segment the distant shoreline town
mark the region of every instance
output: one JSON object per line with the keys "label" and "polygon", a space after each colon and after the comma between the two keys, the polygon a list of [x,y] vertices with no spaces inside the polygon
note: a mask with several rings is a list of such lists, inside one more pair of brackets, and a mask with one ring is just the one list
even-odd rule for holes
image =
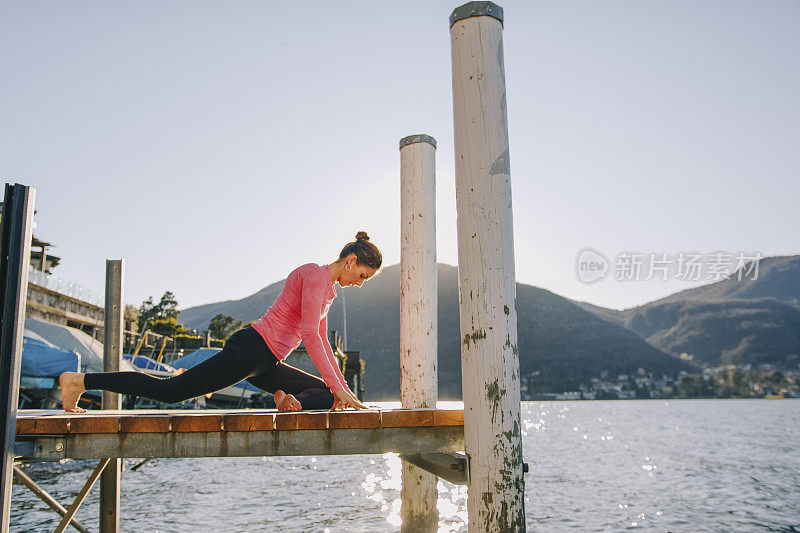
{"label": "distant shoreline town", "polygon": [[547,400],[624,400],[651,399],[758,398],[777,399],[800,398],[800,371],[783,370],[777,369],[772,364],[762,364],[757,368],[747,365],[738,366],[730,365],[705,370],[699,374],[691,374],[684,372],[676,379],[665,376],[657,379],[640,368],[636,374],[619,374],[614,378],[610,378],[607,371],[603,372],[600,378],[591,378],[591,385],[579,387],[579,390],[560,392],[532,392],[524,380],[521,389],[522,401]]}

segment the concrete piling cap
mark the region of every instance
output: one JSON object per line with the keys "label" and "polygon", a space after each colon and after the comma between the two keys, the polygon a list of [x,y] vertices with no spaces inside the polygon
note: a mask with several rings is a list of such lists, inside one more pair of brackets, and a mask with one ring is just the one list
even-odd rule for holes
{"label": "concrete piling cap", "polygon": [[437,147],[437,142],[433,137],[426,134],[415,134],[402,138],[399,143],[399,150],[410,144],[422,142],[426,142],[430,144],[435,148]]}
{"label": "concrete piling cap", "polygon": [[503,8],[489,1],[471,1],[455,9],[450,16],[449,23],[451,28],[457,21],[478,16],[490,16],[500,21],[501,25],[503,24]]}

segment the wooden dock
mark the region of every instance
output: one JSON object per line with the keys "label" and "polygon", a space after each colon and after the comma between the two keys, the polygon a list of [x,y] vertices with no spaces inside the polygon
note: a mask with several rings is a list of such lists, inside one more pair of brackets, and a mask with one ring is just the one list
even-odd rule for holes
{"label": "wooden dock", "polygon": [[371,409],[355,411],[307,411],[280,413],[275,410],[157,410],[91,411],[83,413],[43,410],[19,410],[16,422],[16,456],[28,461],[57,461],[63,459],[144,458],[281,456],[375,454],[394,452],[406,454],[454,453],[464,451],[463,409]]}
{"label": "wooden dock", "polygon": [[[120,458],[234,457],[375,454],[397,451],[405,460],[454,483],[469,484],[469,458],[463,453],[464,445],[463,409],[371,409],[367,410],[278,412],[274,410],[103,410],[69,414],[60,410],[21,410],[17,412],[14,451],[15,459],[26,461],[58,461],[64,459],[100,459],[98,464],[68,509],[64,507],[15,466],[14,476],[63,517],[54,531],[61,533],[70,525],[83,532],[87,529],[75,519],[75,514],[96,481],[107,474],[113,463]],[[119,465],[112,472],[117,481],[109,487],[101,485],[101,531],[119,531]],[[103,505],[102,497],[104,490],[112,493],[109,504]]]}

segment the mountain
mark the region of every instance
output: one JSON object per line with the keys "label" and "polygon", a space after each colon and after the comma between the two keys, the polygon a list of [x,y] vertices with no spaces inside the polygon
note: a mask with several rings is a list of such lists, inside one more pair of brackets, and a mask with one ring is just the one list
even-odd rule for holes
{"label": "mountain", "polygon": [[731,298],[705,301],[689,299],[651,304],[630,315],[626,321],[627,327],[636,332],[654,346],[674,355],[685,353],[693,356],[695,362],[712,366],[732,364],[747,364],[756,365],[766,363],[783,368],[796,368],[800,360],[800,308],[771,298],[737,299]]}
{"label": "mountain", "polygon": [[695,363],[708,366],[735,364],[770,364],[783,368],[797,368],[800,356],[800,256],[778,256],[763,258],[759,261],[757,275],[747,272],[748,265],[721,281],[682,291],[644,305],[620,311],[599,307],[583,302],[577,304],[584,309],[609,322],[623,325],[640,336],[653,346],[675,356],[687,353]]}
{"label": "mountain", "polygon": [[625,325],[626,311],[624,311],[601,307],[587,302],[579,301],[573,301],[574,304],[583,309],[607,321],[623,325]]}
{"label": "mountain", "polygon": [[656,377],[673,376],[682,370],[697,371],[693,365],[669,356],[663,351],[649,344],[633,331],[622,326],[602,319],[572,302],[549,291],[527,285],[517,284],[517,303],[521,374],[525,376],[538,371],[545,386],[550,391],[576,390],[580,384],[588,383],[592,377],[600,377],[605,371],[615,378],[620,374],[635,374],[639,367]]}
{"label": "mountain", "polygon": [[240,300],[230,300],[197,306],[180,311],[179,315],[181,323],[190,329],[196,329],[200,331],[207,330],[211,319],[218,314],[226,314],[234,317],[246,323],[261,317],[275,300],[282,290],[285,283],[285,279],[267,286],[254,294]]}
{"label": "mountain", "polygon": [[770,298],[796,306],[800,306],[800,256],[779,256],[762,258],[758,263],[756,279],[749,279],[753,274],[746,274],[747,266],[720,281],[691,289],[687,289],[658,300],[651,303],[658,303],[671,302],[690,299],[695,300],[716,300],[734,298]]}
{"label": "mountain", "polygon": [[[641,367],[659,377],[663,374],[671,376],[682,370],[693,370],[695,365],[674,358],[647,343],[633,331],[601,319],[568,300],[545,290],[517,283],[518,340],[522,379],[533,376],[537,390],[572,390],[605,372],[631,374]],[[328,314],[329,328],[342,330],[343,305],[347,307],[347,326],[348,348],[360,351],[366,365],[365,384],[368,400],[399,399],[399,310],[400,266],[392,264],[362,287],[337,288],[338,295]],[[438,264],[438,365],[439,395],[441,399],[455,399],[461,397],[460,341],[457,267]],[[218,313],[225,313],[245,322],[259,318],[277,296],[283,285],[280,281],[245,299],[205,305],[181,311],[180,321],[191,328],[206,329],[211,318]]]}

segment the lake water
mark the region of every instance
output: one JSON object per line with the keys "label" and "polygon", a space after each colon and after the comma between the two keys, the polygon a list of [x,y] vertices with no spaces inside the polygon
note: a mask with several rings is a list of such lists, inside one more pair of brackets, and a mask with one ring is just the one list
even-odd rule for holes
{"label": "lake water", "polygon": [[[531,468],[526,477],[526,516],[529,531],[610,531],[634,529],[657,531],[800,531],[800,400],[655,400],[639,401],[522,402],[524,458]],[[367,456],[256,458],[154,459],[135,472],[130,469],[139,460],[125,460],[121,494],[121,530],[138,532],[253,531],[306,532],[399,532],[400,461],[395,454]],[[31,464],[24,471],[67,507],[97,462],[68,460],[57,464]],[[22,486],[14,484],[10,531],[53,531],[59,517]],[[440,532],[466,531],[466,487],[439,482]],[[76,516],[90,530],[97,531],[98,482]]]}

